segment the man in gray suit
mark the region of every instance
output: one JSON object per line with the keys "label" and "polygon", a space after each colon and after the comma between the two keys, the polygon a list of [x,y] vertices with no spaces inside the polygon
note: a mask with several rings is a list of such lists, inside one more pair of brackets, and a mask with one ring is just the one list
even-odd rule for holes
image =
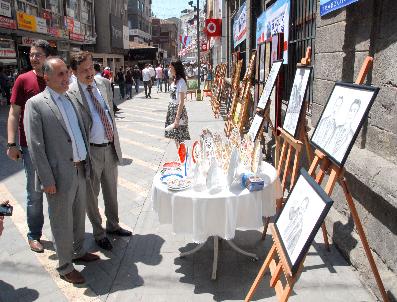
{"label": "man in gray suit", "polygon": [[112,109],[110,81],[104,78],[94,77],[95,73],[92,58],[92,54],[86,51],[82,51],[71,56],[71,67],[78,81],[72,84],[68,91],[68,96],[80,106],[84,123],[89,130],[90,155],[92,166],[92,172],[87,192],[88,196],[87,201],[87,214],[93,226],[93,233],[96,243],[102,248],[106,250],[112,250],[112,244],[106,236],[104,228],[102,226],[102,220],[98,208],[98,197],[101,185],[105,207],[106,223],[106,233],[121,236],[132,236],[131,232],[120,227],[118,215],[117,189],[118,163],[122,158],[118,134],[114,116]]}
{"label": "man in gray suit", "polygon": [[47,83],[47,87],[44,91],[28,100],[26,105],[24,121],[27,143],[36,175],[36,190],[45,191],[48,202],[50,223],[56,247],[59,264],[57,269],[61,277],[69,283],[85,283],[84,277],[74,269],[73,262],[80,261],[88,262],[98,260],[98,255],[86,253],[83,248],[85,228],[86,177],[89,177],[89,147],[85,128],[80,114],[76,106],[65,94],[68,88],[69,80],[67,66],[60,58],[53,57],[46,60],[43,66],[44,78]]}

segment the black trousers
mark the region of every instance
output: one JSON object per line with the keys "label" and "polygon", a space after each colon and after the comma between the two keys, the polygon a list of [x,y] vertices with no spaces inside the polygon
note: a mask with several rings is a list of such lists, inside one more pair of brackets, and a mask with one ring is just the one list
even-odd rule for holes
{"label": "black trousers", "polygon": [[144,84],[145,95],[146,97],[151,96],[151,92],[152,82],[150,81],[145,81],[143,82]]}

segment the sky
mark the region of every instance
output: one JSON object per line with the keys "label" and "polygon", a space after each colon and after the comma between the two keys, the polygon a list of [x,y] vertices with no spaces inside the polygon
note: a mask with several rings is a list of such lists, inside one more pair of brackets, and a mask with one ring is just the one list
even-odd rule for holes
{"label": "sky", "polygon": [[[154,15],[159,18],[164,19],[172,17],[180,17],[181,13],[181,11],[190,7],[188,4],[189,0],[152,0],[152,10]],[[200,0],[200,7],[202,10],[202,6],[203,2],[204,1]],[[194,4],[194,6],[197,1],[198,0],[193,0]]]}

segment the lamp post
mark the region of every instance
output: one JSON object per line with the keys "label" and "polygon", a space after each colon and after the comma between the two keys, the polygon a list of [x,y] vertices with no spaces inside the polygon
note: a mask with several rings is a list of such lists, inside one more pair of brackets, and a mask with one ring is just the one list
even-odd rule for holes
{"label": "lamp post", "polygon": [[197,0],[196,7],[193,6],[193,1],[189,1],[188,4],[193,7],[197,12],[197,16],[196,14],[197,20],[197,25],[196,29],[197,33],[196,32],[197,40],[197,63],[198,67],[197,72],[197,81],[198,85],[197,96],[197,100],[200,100],[201,102],[201,92],[200,73],[201,66],[200,61],[200,50],[201,46],[200,41],[200,15],[199,1],[201,0]]}

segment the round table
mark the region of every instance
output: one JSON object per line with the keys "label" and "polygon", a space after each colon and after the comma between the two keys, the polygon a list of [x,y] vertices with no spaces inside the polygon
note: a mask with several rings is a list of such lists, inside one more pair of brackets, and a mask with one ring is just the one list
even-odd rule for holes
{"label": "round table", "polygon": [[[188,234],[192,236],[192,241],[201,244],[192,251],[180,255],[185,256],[198,250],[206,241],[211,235],[217,241],[219,237],[226,239],[231,246],[239,252],[254,258],[257,255],[245,252],[236,246],[230,240],[234,238],[236,230],[255,230],[261,228],[263,224],[262,218],[273,216],[276,212],[276,200],[282,197],[281,186],[275,168],[270,164],[263,162],[261,168],[261,172],[260,176],[264,179],[265,185],[263,190],[259,191],[250,192],[246,189],[241,187],[240,183],[234,182],[230,188],[226,188],[216,194],[212,194],[207,191],[198,192],[192,188],[182,191],[172,191],[168,190],[167,185],[161,182],[160,178],[160,174],[156,174],[153,181],[152,192],[153,209],[158,215],[160,224],[171,224],[173,232],[179,234]],[[217,242],[214,241],[215,246],[213,280],[216,275],[215,262],[217,262]]]}

